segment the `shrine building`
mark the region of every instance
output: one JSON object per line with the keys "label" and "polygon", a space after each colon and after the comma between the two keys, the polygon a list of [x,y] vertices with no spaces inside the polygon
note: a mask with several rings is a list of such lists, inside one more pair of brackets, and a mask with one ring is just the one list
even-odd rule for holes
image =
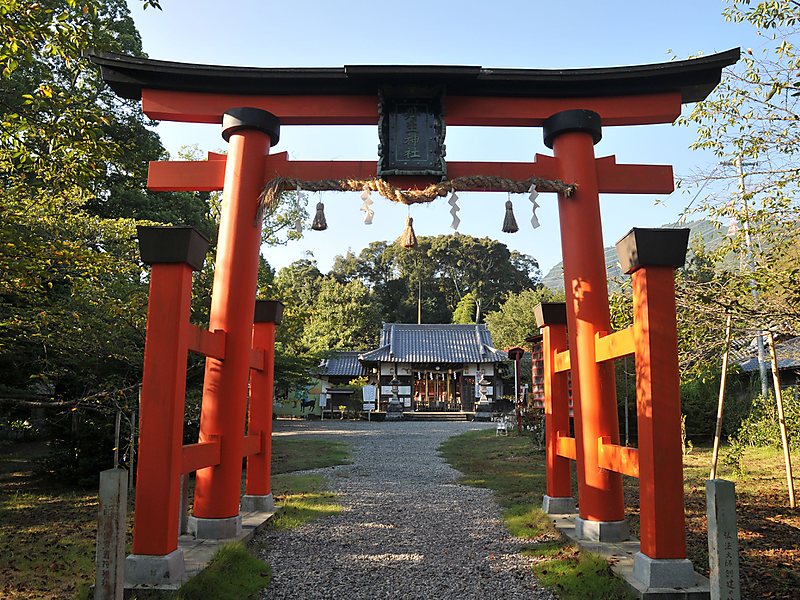
{"label": "shrine building", "polygon": [[380,385],[379,410],[386,410],[392,395],[392,382],[396,377],[400,401],[404,411],[427,412],[473,412],[480,393],[478,383],[483,375],[491,384],[486,389],[486,395],[491,403],[502,391],[495,384],[498,364],[507,360],[506,353],[493,347],[491,335],[486,324],[414,324],[384,323],[378,348],[360,355],[359,360],[367,370],[370,382]]}

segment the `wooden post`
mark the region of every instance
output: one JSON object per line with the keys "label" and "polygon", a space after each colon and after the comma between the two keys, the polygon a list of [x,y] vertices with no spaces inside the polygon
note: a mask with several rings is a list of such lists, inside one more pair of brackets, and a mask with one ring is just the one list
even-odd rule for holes
{"label": "wooden post", "polygon": [[542,330],[543,357],[544,415],[546,450],[546,496],[543,502],[545,513],[559,513],[574,512],[569,459],[557,453],[559,433],[569,437],[570,425],[567,372],[555,372],[555,357],[558,353],[567,349],[566,308],[565,303],[546,303],[535,306],[534,311],[537,324]]}
{"label": "wooden post", "polygon": [[[129,470],[128,490],[132,491],[134,487],[134,475],[135,469],[134,465],[135,457],[135,446],[137,426],[137,410],[135,409],[131,412],[130,425],[130,436],[129,457],[128,472]],[[139,402],[141,402],[141,387],[140,385],[139,394]]]}
{"label": "wooden post", "polygon": [[712,463],[710,475],[711,480],[716,479],[717,467],[723,418],[724,396],[726,384],[732,325],[732,316],[728,313],[726,324],[725,347],[723,355],[722,368],[718,401],[718,407],[714,440],[712,454]]}
{"label": "wooden post", "polygon": [[277,325],[281,323],[284,305],[280,302],[259,300],[256,304],[254,316],[253,339],[253,348],[264,351],[264,363],[261,369],[250,370],[250,403],[248,415],[248,434],[260,436],[260,449],[258,453],[247,457],[246,468],[246,494],[242,501],[242,511],[271,510],[273,506],[271,494],[272,422],[274,382],[275,331]]}
{"label": "wooden post", "polygon": [[796,505],[792,468],[783,408],[782,395],[779,379],[778,364],[774,342],[774,337],[771,331],[767,331],[767,337],[771,361],[774,390],[777,405],[780,431],[783,450],[789,497],[790,507],[794,509]]}
{"label": "wooden post", "polygon": [[189,500],[190,473],[182,473],[180,481],[180,497],[179,520],[178,536],[189,533],[189,516],[188,512]]}
{"label": "wooden post", "polygon": [[634,317],[632,329],[635,354],[640,508],[640,550],[634,555],[633,576],[649,588],[693,586],[696,578],[692,564],[686,557],[683,464],[681,433],[681,417],[674,270],[684,265],[690,230],[686,229],[670,229],[634,228],[615,245],[622,271],[632,276],[633,313]]}
{"label": "wooden post", "polygon": [[652,559],[686,559],[683,474],[682,467],[681,417],[674,280],[674,268],[670,266],[655,266],[643,265],[632,273],[634,323],[633,328],[635,349],[638,438],[640,513],[640,552]]}

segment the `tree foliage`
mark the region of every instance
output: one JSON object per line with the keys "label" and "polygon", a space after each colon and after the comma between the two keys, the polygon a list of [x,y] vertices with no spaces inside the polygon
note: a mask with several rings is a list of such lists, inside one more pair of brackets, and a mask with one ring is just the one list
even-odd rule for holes
{"label": "tree foliage", "polygon": [[[721,83],[707,100],[696,104],[693,111],[680,122],[697,127],[698,134],[694,148],[710,150],[719,158],[718,166],[692,176],[710,192],[688,208],[706,214],[729,230],[724,242],[712,252],[695,253],[703,265],[696,263],[679,284],[679,304],[688,320],[686,333],[691,334],[695,343],[718,351],[721,345],[720,324],[730,312],[741,334],[768,327],[783,333],[796,333],[800,321],[800,257],[798,252],[800,205],[798,198],[800,175],[797,158],[800,151],[799,108],[800,56],[794,42],[800,26],[800,4],[790,0],[751,1],[747,0],[730,0],[723,14],[728,21],[756,28],[765,43],[762,49],[747,49],[741,61],[725,72]],[[712,321],[717,334],[703,341],[699,336]]]}
{"label": "tree foliage", "polygon": [[361,280],[372,292],[373,301],[379,304],[385,322],[416,322],[420,303],[422,320],[428,323],[450,323],[454,312],[461,302],[473,302],[470,322],[481,322],[483,313],[498,308],[507,292],[517,292],[538,286],[540,281],[538,263],[532,257],[509,250],[507,246],[495,240],[455,234],[419,237],[417,248],[409,249],[385,242],[374,242],[357,255],[351,251],[335,259],[331,275],[340,281]]}
{"label": "tree foliage", "polygon": [[[123,0],[96,1],[46,0],[34,3],[0,0],[0,269],[0,387],[5,398],[32,388],[78,410],[69,415],[65,441],[55,453],[95,470],[100,459],[108,467],[113,445],[107,438],[107,420],[117,407],[136,403],[136,385],[140,381],[147,289],[135,242],[136,223],[190,223],[208,234],[214,231],[207,197],[195,194],[152,194],[145,189],[147,161],[165,158],[165,151],[136,103],[120,100],[103,85],[99,71],[83,55],[89,48],[142,56],[141,41]],[[109,450],[104,458],[78,441],[80,430]],[[78,476],[78,464],[69,464],[60,473]]]}
{"label": "tree foliage", "polygon": [[486,315],[486,322],[491,333],[494,344],[500,348],[507,348],[513,346],[518,346],[530,349],[530,344],[524,340],[539,332],[534,313],[535,306],[541,303],[554,302],[564,302],[564,292],[551,290],[547,288],[522,290],[518,293],[509,293],[500,308]]}

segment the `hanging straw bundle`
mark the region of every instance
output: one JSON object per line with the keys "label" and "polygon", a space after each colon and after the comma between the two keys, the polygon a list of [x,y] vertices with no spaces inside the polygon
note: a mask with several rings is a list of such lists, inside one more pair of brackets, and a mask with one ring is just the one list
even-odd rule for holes
{"label": "hanging straw bundle", "polygon": [[400,245],[406,248],[415,248],[417,245],[417,239],[415,233],[413,229],[413,218],[409,215],[406,220],[406,225],[404,230],[398,241]]}
{"label": "hanging straw bundle", "polygon": [[507,200],[505,204],[506,209],[504,221],[503,222],[502,231],[506,233],[515,233],[519,230],[513,211],[513,205],[511,200]]}

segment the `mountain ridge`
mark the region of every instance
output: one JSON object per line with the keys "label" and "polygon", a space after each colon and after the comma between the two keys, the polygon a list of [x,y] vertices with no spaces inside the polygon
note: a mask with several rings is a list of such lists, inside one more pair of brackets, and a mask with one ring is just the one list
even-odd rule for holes
{"label": "mountain ridge", "polygon": [[[725,234],[714,222],[706,220],[699,220],[686,223],[673,223],[662,225],[663,228],[690,228],[689,250],[687,254],[691,255],[693,246],[698,243],[702,245],[708,251],[715,249],[721,244]],[[604,255],[609,288],[610,292],[620,290],[620,281],[624,275],[619,265],[615,246],[604,247]],[[542,284],[546,287],[559,291],[564,291],[563,266],[563,261],[553,266],[542,279]]]}

